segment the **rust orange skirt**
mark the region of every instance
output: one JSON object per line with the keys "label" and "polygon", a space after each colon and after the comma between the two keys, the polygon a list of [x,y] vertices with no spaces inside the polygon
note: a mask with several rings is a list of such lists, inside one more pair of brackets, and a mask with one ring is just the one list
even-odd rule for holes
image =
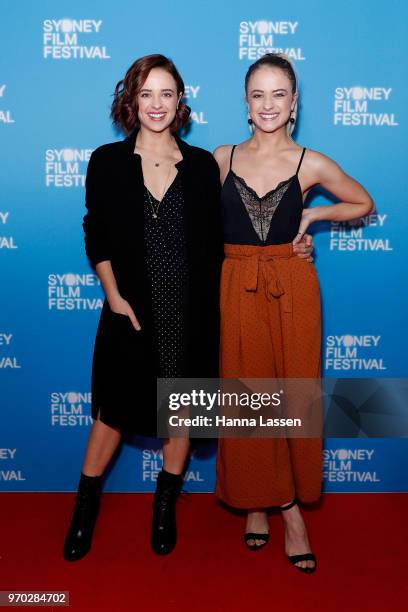
{"label": "rust orange skirt", "polygon": [[[319,283],[314,264],[298,257],[293,251],[292,243],[264,247],[224,244],[225,258],[223,264],[221,282],[221,342],[220,371],[223,378],[273,378],[277,377],[298,378],[319,378],[321,374],[321,315]],[[321,492],[322,470],[322,438],[260,438],[256,439],[220,438],[218,447],[216,493],[219,499],[236,508],[265,508],[290,502],[294,496],[305,502],[317,501]]]}

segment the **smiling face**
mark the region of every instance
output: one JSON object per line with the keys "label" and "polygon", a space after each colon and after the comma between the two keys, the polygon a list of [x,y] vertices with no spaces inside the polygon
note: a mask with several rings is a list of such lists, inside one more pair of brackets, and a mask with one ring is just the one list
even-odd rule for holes
{"label": "smiling face", "polygon": [[284,127],[285,129],[290,116],[291,111],[294,107],[296,100],[296,93],[292,93],[292,85],[290,80],[284,71],[279,68],[266,66],[262,66],[255,70],[249,79],[246,97],[249,112],[255,128],[265,132],[273,132]]}
{"label": "smiling face", "polygon": [[139,93],[137,98],[138,106],[138,116],[141,126],[156,132],[161,132],[168,128],[172,123],[176,113],[178,102],[182,96],[177,91],[177,85],[172,75],[166,70],[162,68],[153,68],[150,72]]}

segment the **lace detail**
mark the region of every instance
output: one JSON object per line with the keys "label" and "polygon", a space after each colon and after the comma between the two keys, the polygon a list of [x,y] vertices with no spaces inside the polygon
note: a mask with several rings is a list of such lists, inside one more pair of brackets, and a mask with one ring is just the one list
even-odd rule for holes
{"label": "lace detail", "polygon": [[247,211],[254,229],[261,241],[266,241],[273,216],[279,204],[290,185],[295,175],[279,183],[276,188],[270,191],[260,198],[251,187],[247,185],[244,179],[231,171],[236,188]]}

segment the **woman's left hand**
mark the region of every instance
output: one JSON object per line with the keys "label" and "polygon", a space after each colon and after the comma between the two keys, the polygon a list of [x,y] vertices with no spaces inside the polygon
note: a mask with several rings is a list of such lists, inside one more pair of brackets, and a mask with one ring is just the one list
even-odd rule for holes
{"label": "woman's left hand", "polygon": [[312,262],[313,258],[311,254],[313,250],[313,243],[312,236],[305,233],[307,228],[311,224],[312,220],[312,209],[304,209],[303,211],[298,233],[292,243],[294,252],[301,258],[306,258],[307,261]]}
{"label": "woman's left hand", "polygon": [[292,244],[294,245],[301,241],[305,233],[307,228],[308,228],[312,221],[312,219],[313,209],[304,209],[303,211],[298,233],[294,240]]}
{"label": "woman's left hand", "polygon": [[293,249],[294,253],[296,253],[299,258],[304,258],[309,262],[313,262],[312,251],[313,253],[314,248],[312,236],[309,234],[305,234],[298,242],[293,241]]}

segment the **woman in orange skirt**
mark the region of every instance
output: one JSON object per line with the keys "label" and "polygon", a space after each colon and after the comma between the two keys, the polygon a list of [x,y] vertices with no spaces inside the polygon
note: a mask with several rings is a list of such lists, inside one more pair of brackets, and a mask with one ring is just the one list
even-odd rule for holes
{"label": "woman in orange skirt", "polygon": [[[267,54],[250,66],[245,81],[248,121],[253,129],[252,137],[237,146],[225,145],[217,148],[214,155],[219,165],[223,184],[221,196],[224,230],[225,255],[221,284],[221,377],[226,378],[300,378],[318,379],[321,375],[321,316],[319,283],[313,263],[295,256],[294,249],[311,223],[318,220],[346,221],[364,216],[373,209],[373,203],[367,191],[327,156],[297,145],[291,137],[295,122],[298,98],[297,79],[291,62],[281,54]],[[251,549],[261,548],[269,539],[267,509],[275,505],[282,509],[285,523],[285,551],[290,561],[304,572],[314,572],[317,560],[312,552],[298,502],[313,502],[320,498],[322,475],[322,439],[318,437],[280,438],[220,438],[218,450],[216,496],[231,507],[249,510],[244,540]],[[304,202],[310,190],[319,183],[341,201],[335,205],[304,208]]]}

